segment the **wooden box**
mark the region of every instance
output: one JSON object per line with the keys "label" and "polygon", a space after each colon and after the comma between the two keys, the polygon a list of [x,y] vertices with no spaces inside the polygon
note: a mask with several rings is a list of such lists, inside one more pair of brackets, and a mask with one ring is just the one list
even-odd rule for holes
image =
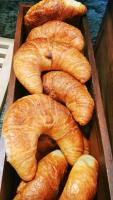
{"label": "wooden box", "polygon": [[104,19],[101,26],[100,31],[97,38],[95,49],[95,55],[98,72],[99,76],[99,80],[101,89],[102,96],[105,112],[109,135],[112,151],[113,153],[113,1],[110,0],[105,14]]}
{"label": "wooden box", "polygon": [[[98,188],[95,200],[108,200],[113,199],[113,160],[111,150],[106,123],[102,102],[98,78],[93,51],[91,42],[90,35],[88,28],[87,20],[86,16],[78,19],[74,18],[69,22],[72,24],[79,27],[82,31],[84,35],[86,43],[85,51],[84,52],[86,56],[87,56],[92,67],[92,80],[89,81],[87,85],[91,89],[95,102],[95,110],[94,115],[92,120],[86,129],[83,128],[90,140],[91,154],[98,160],[99,164],[99,171]],[[18,184],[19,179],[15,171],[11,166],[5,159],[5,150],[3,140],[1,137],[0,142],[0,196],[0,200],[12,200],[15,194],[16,188]],[[27,93],[25,89],[22,86],[16,79],[12,67],[12,70],[9,84],[6,102],[6,110],[12,102],[21,97],[26,95]],[[30,6],[28,5],[24,5],[20,4],[19,9],[17,24],[16,30],[15,39],[14,53],[25,40],[27,35],[26,28],[25,30],[23,19],[25,13]]]}

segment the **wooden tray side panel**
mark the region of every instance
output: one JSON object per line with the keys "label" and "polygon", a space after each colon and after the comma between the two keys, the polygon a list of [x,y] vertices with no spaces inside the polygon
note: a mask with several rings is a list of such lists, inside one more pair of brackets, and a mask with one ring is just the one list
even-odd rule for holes
{"label": "wooden tray side panel", "polygon": [[102,96],[104,107],[106,118],[109,134],[109,135],[112,151],[113,154],[113,1],[109,1],[107,10],[98,36],[95,48],[95,55],[98,72],[99,76],[99,80],[101,89]]}
{"label": "wooden tray side panel", "polygon": [[96,112],[99,125],[100,132],[101,136],[103,149],[105,160],[107,171],[109,186],[112,199],[113,197],[113,169],[112,171],[113,163],[113,158],[111,150],[109,138],[108,131],[107,127],[106,120],[104,112],[103,104],[101,95],[99,82],[97,69],[96,66],[94,57],[93,50],[90,37],[90,34],[87,29],[87,31],[85,31],[85,34],[88,34],[89,36],[86,35],[86,42],[88,45],[88,56],[89,60],[92,65],[92,81],[94,94],[95,100]]}
{"label": "wooden tray side panel", "polygon": [[112,152],[113,150],[113,109],[113,2],[112,4],[110,3],[109,5],[104,19],[105,19],[99,34],[95,50],[96,63],[97,63],[99,78],[100,84],[103,100],[106,117],[109,133],[110,140],[112,148]]}
{"label": "wooden tray side panel", "polygon": [[[102,192],[101,188],[103,184],[102,181],[106,185],[105,188],[105,189],[107,188],[105,174],[102,173],[104,167],[105,168],[107,168],[107,174],[109,186],[111,197],[113,198],[113,176],[113,169],[112,171],[113,163],[113,159],[110,144],[108,133],[108,131],[105,117],[103,105],[102,100],[99,83],[97,70],[94,57],[92,45],[91,41],[91,37],[88,29],[88,25],[86,19],[84,18],[83,17],[84,23],[83,22],[84,28],[84,33],[87,46],[86,48],[88,57],[91,64],[92,74],[92,82],[94,95],[96,110],[97,120],[98,118],[97,122],[99,130],[98,135],[100,132],[100,136],[97,135],[98,143],[97,141],[98,147],[102,148],[101,147],[100,140],[101,137],[102,141],[103,152],[102,154],[102,149],[100,153],[101,156],[104,155],[104,157],[100,159],[98,155],[98,158],[97,158],[100,164],[100,170],[101,176],[100,180],[101,184],[100,186],[99,184],[101,192],[99,194],[103,195]],[[96,147],[97,149],[96,144],[94,139],[91,149]],[[100,195],[99,199],[103,199]],[[97,151],[97,154],[94,156],[97,157],[98,153]],[[105,163],[104,162],[103,158],[104,160],[105,158]],[[103,176],[103,180],[101,180],[102,178]],[[104,199],[108,199],[108,196],[107,198]],[[104,165],[105,165],[107,166],[105,167]],[[106,147],[107,145],[107,149]],[[91,139],[90,140],[91,142]],[[106,194],[105,195],[106,197]]]}
{"label": "wooden tray side panel", "polygon": [[108,200],[112,199],[110,197],[109,186],[107,174],[106,170],[106,166],[103,150],[102,143],[100,139],[101,135],[100,136],[99,128],[96,116],[94,116],[94,124],[93,124],[90,136],[90,140],[91,154],[92,155],[98,160],[99,164],[99,170],[98,187],[97,194],[95,200]]}

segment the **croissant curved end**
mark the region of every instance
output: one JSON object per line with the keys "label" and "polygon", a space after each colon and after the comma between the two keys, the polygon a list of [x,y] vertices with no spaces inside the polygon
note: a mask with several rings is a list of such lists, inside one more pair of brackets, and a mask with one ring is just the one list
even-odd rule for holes
{"label": "croissant curved end", "polygon": [[[77,161],[72,168],[65,186],[60,198],[58,199],[62,200],[71,199],[69,200],[78,199],[79,196],[79,199],[87,199],[85,200],[93,199],[96,193],[97,188],[98,172],[98,164],[97,160],[93,157],[89,155],[82,155]],[[84,186],[85,184],[85,188]]]}
{"label": "croissant curved end", "polygon": [[37,167],[36,155],[38,139],[42,133],[46,133],[52,138],[54,139],[61,149],[69,163],[73,165],[76,160],[83,154],[84,148],[83,137],[80,130],[78,126],[74,121],[70,113],[67,108],[52,99],[49,96],[42,94],[38,95],[30,95],[22,98],[13,103],[7,112],[4,119],[3,124],[3,135],[5,139],[6,145],[6,149],[7,159],[16,170],[19,175],[23,180],[28,181],[32,179],[35,175]]}
{"label": "croissant curved end", "polygon": [[[17,194],[14,199],[15,200],[24,200],[31,199],[35,200],[40,199],[48,199],[46,200],[52,199],[56,199],[58,192],[59,186],[65,174],[67,167],[67,162],[64,156],[60,150],[55,150],[44,157],[39,161],[37,171],[34,179],[31,181],[27,183],[22,181],[17,189]],[[49,184],[49,188],[48,186]]]}
{"label": "croissant curved end", "polygon": [[93,99],[87,89],[85,85],[82,84],[78,81],[72,77],[72,76],[65,72],[57,71],[47,72],[43,77],[43,85],[45,93],[50,95],[53,99],[58,100],[66,104],[66,105],[71,112],[75,120],[76,121],[81,125],[85,125],[91,120],[94,108],[94,103]]}
{"label": "croissant curved end", "polygon": [[78,10],[78,15],[82,15],[86,13],[87,11],[87,7],[83,4],[82,3],[75,0],[64,0],[67,6],[72,6],[75,11],[77,12],[77,8]]}

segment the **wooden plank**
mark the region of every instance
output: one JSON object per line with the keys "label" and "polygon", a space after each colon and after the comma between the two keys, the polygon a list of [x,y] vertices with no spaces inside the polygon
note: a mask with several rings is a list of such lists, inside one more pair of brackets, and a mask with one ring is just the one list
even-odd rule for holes
{"label": "wooden plank", "polygon": [[107,169],[108,181],[111,197],[112,200],[113,198],[113,158],[110,145],[109,136],[106,121],[103,104],[102,101],[101,93],[99,83],[98,74],[94,57],[90,34],[88,30],[88,25],[86,20],[84,18],[84,26],[86,37],[86,42],[88,46],[88,54],[89,60],[91,64],[92,68],[92,81],[94,94],[96,110],[100,131],[102,142],[104,154],[106,167]]}
{"label": "wooden plank", "polygon": [[110,141],[112,149],[112,154],[113,152],[113,110],[113,1],[110,0],[108,3],[108,6],[99,32],[95,48],[95,55],[98,72],[100,85],[101,89],[102,96],[104,107],[107,123],[109,134]]}

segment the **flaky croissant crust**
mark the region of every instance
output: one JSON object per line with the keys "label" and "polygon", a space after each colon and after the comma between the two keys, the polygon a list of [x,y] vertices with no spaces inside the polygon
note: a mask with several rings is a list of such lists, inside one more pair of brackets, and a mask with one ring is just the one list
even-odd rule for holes
{"label": "flaky croissant crust", "polygon": [[72,0],[43,0],[38,3],[34,5],[29,9],[24,18],[25,24],[25,25],[30,27],[31,28],[38,26],[48,21],[57,19],[58,20],[62,20],[62,21],[68,18],[70,18],[77,15],[83,15],[87,10],[86,6],[79,2]]}
{"label": "flaky croissant crust", "polygon": [[33,29],[32,29],[27,38],[27,41],[32,40],[38,38],[48,38],[48,39],[53,41],[67,43],[71,45],[81,51],[84,47],[84,39],[82,34],[80,30],[77,28],[64,22],[58,20],[55,20],[47,22],[41,26],[37,27]]}
{"label": "flaky croissant crust", "polygon": [[56,150],[50,153],[41,160],[39,161],[37,170],[35,178],[31,181],[27,183],[23,182],[21,182],[17,190],[17,194],[14,199],[15,200],[55,200],[58,194],[59,187],[64,175],[66,171],[67,166],[67,162],[64,156],[60,150]]}
{"label": "flaky croissant crust", "polygon": [[53,72],[49,72],[43,76],[43,85],[45,93],[50,95],[52,98],[60,101],[65,103],[67,107],[71,112],[75,120],[76,121],[81,125],[85,125],[91,120],[94,108],[94,102],[92,98],[85,85],[81,84],[80,82],[75,79],[70,75],[64,72],[60,71],[51,71]]}
{"label": "flaky croissant crust", "polygon": [[38,95],[30,95],[22,98],[18,100],[13,104],[11,106],[7,112],[3,124],[3,134],[5,139],[6,147],[7,159],[12,165],[16,170],[19,175],[23,180],[28,181],[32,179],[35,175],[37,167],[37,163],[35,155],[36,154],[37,146],[38,139],[42,133],[46,133],[55,140],[64,154],[70,164],[73,165],[76,160],[83,154],[84,148],[83,137],[78,126],[74,121],[70,113],[67,108],[52,99],[49,96],[42,94]]}
{"label": "flaky croissant crust", "polygon": [[42,93],[42,89],[41,72],[44,71],[59,70],[67,72],[81,82],[84,83],[90,79],[91,75],[91,67],[88,61],[78,50],[74,48],[69,44],[60,43],[56,42],[48,41],[49,40],[42,38],[38,38],[40,39],[36,39],[27,42],[22,45],[17,52],[14,58],[14,63],[13,65],[16,76],[18,79],[27,90],[32,94],[38,93]]}
{"label": "flaky croissant crust", "polygon": [[92,200],[94,197],[96,193],[97,187],[98,169],[98,163],[95,158],[89,155],[82,155],[77,161],[72,168],[65,186],[63,191],[59,200]]}

